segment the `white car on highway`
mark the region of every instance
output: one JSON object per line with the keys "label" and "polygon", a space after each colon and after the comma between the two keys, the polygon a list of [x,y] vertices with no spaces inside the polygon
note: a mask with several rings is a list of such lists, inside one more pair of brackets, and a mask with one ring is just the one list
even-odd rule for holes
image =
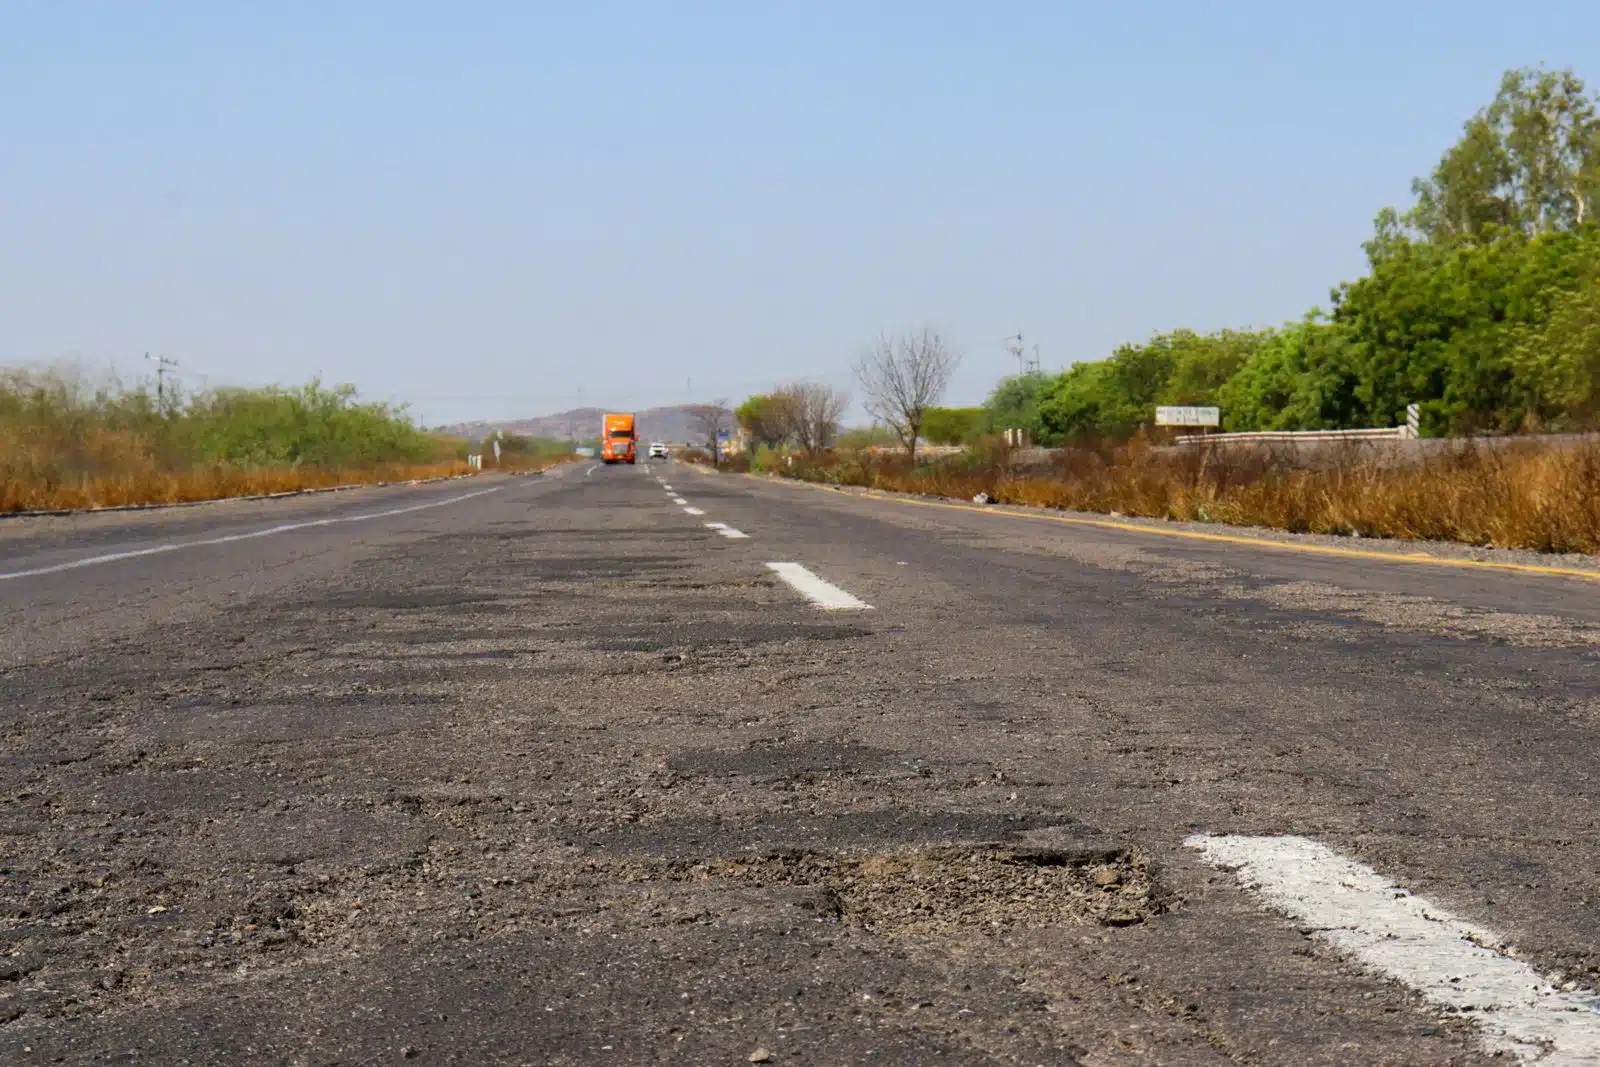
{"label": "white car on highway", "polygon": [[660,458],[664,459],[668,457],[668,448],[666,444],[661,442],[653,442],[649,445],[648,454],[648,458],[653,459]]}

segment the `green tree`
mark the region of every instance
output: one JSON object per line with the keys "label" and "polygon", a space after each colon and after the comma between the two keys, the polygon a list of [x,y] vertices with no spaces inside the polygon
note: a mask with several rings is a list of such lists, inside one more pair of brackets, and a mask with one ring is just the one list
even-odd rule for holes
{"label": "green tree", "polygon": [[1172,370],[1158,398],[1158,403],[1170,405],[1214,405],[1222,386],[1236,374],[1249,358],[1271,340],[1274,332],[1228,330],[1206,335],[1181,329],[1151,342],[1164,344],[1172,355]]}
{"label": "green tree", "polygon": [[1600,122],[1595,101],[1573,71],[1536,68],[1506,72],[1495,99],[1466,123],[1461,139],[1447,151],[1431,175],[1412,184],[1417,200],[1405,220],[1427,241],[1482,237],[1504,230],[1530,236],[1578,228],[1594,218],[1600,186]]}
{"label": "green tree", "polygon": [[934,444],[951,445],[966,443],[982,433],[985,426],[985,409],[981,407],[953,408],[930,407],[924,414],[921,434],[924,439]]}
{"label": "green tree", "polygon": [[1045,443],[1048,438],[1043,426],[1040,414],[1041,403],[1055,383],[1056,376],[1035,371],[1006,377],[997,384],[984,403],[984,431],[991,433],[999,433],[1007,429],[1018,428],[1026,431],[1031,439]]}
{"label": "green tree", "polygon": [[734,414],[739,424],[749,436],[753,446],[777,447],[789,437],[794,419],[792,398],[780,392],[751,396],[735,410]]}
{"label": "green tree", "polygon": [[1040,403],[1041,425],[1052,440],[1061,441],[1105,434],[1115,417],[1112,413],[1121,409],[1111,362],[1106,360],[1076,364],[1059,376],[1050,392]]}
{"label": "green tree", "polygon": [[1510,357],[1525,423],[1562,429],[1594,425],[1600,413],[1600,264],[1594,265],[1580,287],[1551,294],[1549,316],[1541,323],[1520,325],[1514,333]]}
{"label": "green tree", "polygon": [[1360,416],[1367,425],[1395,425],[1409,402],[1421,403],[1428,427],[1444,433],[1515,430],[1524,417],[1526,402],[1510,355],[1519,332],[1545,321],[1558,294],[1576,289],[1586,266],[1600,261],[1600,245],[1592,228],[1579,233],[1559,232],[1527,237],[1512,231],[1490,241],[1459,241],[1446,244],[1406,241],[1397,243],[1366,277],[1342,286],[1337,295],[1335,318],[1348,337]]}
{"label": "green tree", "polygon": [[1047,433],[1058,440],[1089,436],[1122,437],[1153,421],[1156,407],[1166,393],[1180,359],[1180,351],[1192,345],[1193,332],[1158,335],[1145,345],[1121,345],[1107,361],[1077,364],[1059,377],[1041,406],[1041,420]]}
{"label": "green tree", "polygon": [[1350,361],[1348,340],[1340,327],[1308,317],[1306,321],[1272,332],[1218,391],[1216,401],[1222,410],[1223,428],[1229,431],[1294,430],[1346,428],[1361,423],[1355,393],[1355,375]]}

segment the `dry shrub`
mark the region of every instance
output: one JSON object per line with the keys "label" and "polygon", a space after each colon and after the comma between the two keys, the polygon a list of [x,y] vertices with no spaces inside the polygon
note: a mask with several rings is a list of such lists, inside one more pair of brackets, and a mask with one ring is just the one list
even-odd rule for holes
{"label": "dry shrub", "polygon": [[[316,382],[299,389],[218,390],[188,399],[159,400],[142,388],[126,388],[113,379],[91,377],[70,367],[0,369],[0,512],[168,503],[467,474],[465,443],[420,430],[398,408],[358,402],[348,387],[325,388]],[[514,465],[518,470],[539,469],[561,457],[525,457]]]}
{"label": "dry shrub", "polygon": [[1360,444],[1313,450],[1159,448],[1139,439],[1126,444],[1066,449],[1039,457],[995,451],[912,463],[904,457],[835,452],[802,459],[789,474],[809,480],[957,498],[983,493],[1005,503],[1191,521],[1216,522],[1305,532],[1448,541],[1555,552],[1600,553],[1600,442],[1464,442],[1436,453],[1404,454]]}

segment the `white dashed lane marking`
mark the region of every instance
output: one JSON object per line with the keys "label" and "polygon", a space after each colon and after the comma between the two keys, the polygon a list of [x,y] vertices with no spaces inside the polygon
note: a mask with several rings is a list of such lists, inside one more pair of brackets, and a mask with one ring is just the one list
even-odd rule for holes
{"label": "white dashed lane marking", "polygon": [[678,497],[673,497],[673,503],[681,506],[687,504],[686,498]]}
{"label": "white dashed lane marking", "polygon": [[701,509],[690,506],[686,506],[682,509],[687,513],[696,516],[702,516],[706,513]]}
{"label": "white dashed lane marking", "polygon": [[732,539],[747,539],[748,535],[737,529],[720,522],[707,522],[704,526],[714,530],[722,536]]}
{"label": "white dashed lane marking", "polygon": [[1437,1005],[1475,1020],[1490,1051],[1507,1051],[1525,1063],[1549,1067],[1600,1065],[1600,996],[1543,976],[1518,959],[1502,937],[1406,891],[1375,871],[1311,839],[1295,836],[1250,837],[1197,835],[1186,840],[1212,866],[1232,870],[1243,885],[1335,949],[1412,988]]}
{"label": "white dashed lane marking", "polygon": [[797,562],[768,562],[767,567],[803,596],[824,610],[870,610],[872,606],[819,577]]}

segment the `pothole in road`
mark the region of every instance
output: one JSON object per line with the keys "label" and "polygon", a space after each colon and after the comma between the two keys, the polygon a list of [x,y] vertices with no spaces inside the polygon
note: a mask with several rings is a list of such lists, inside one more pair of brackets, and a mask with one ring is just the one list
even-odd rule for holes
{"label": "pothole in road", "polygon": [[[812,911],[878,931],[928,933],[959,926],[988,932],[1076,924],[1122,927],[1142,923],[1169,910],[1170,899],[1146,854],[1132,849],[968,846],[925,851],[840,854],[789,852],[750,858],[723,858],[669,866],[666,877],[686,883],[729,883],[748,888],[805,887],[818,890],[807,897]],[[648,872],[640,880],[654,880]]]}

